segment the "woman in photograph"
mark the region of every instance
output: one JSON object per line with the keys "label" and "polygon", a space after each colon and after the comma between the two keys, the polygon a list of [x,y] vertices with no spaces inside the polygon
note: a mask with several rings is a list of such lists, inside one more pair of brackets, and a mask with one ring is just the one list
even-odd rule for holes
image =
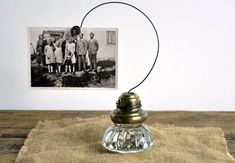
{"label": "woman in photograph", "polygon": [[56,64],[57,67],[56,72],[61,73],[61,65],[63,60],[62,55],[62,50],[61,46],[62,46],[63,39],[60,37],[59,39],[58,37],[58,41],[57,39],[54,45],[55,47],[55,53],[54,51]]}
{"label": "woman in photograph", "polygon": [[51,73],[53,72],[53,66],[55,62],[54,49],[54,47],[51,39],[48,39],[47,42],[47,44],[44,49],[46,64],[48,68],[48,72]]}

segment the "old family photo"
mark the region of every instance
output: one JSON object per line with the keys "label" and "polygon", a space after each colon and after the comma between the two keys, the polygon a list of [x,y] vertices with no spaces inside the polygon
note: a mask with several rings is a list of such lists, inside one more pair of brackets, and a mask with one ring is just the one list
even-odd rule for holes
{"label": "old family photo", "polygon": [[116,88],[117,84],[117,55],[118,31],[114,28],[82,28],[80,34],[75,34],[71,33],[71,28],[28,28],[28,35],[30,55],[30,65],[31,83],[31,87],[67,87],[90,88]]}

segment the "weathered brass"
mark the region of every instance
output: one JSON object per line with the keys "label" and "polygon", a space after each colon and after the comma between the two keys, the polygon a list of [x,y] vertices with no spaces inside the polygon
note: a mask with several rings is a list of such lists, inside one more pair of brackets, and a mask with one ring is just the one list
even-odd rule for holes
{"label": "weathered brass", "polygon": [[117,108],[113,111],[111,112],[110,116],[112,121],[117,124],[133,124],[142,123],[146,120],[148,115],[145,111],[141,109],[141,103],[140,99],[138,95],[132,92],[126,92],[122,94],[121,95],[116,104],[117,104]]}

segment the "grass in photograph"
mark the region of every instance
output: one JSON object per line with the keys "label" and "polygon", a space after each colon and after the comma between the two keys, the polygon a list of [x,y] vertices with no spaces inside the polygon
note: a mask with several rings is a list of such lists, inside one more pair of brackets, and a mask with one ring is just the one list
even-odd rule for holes
{"label": "grass in photograph", "polygon": [[62,73],[63,74],[52,73],[48,73],[47,67],[45,66],[40,66],[33,64],[31,64],[31,86],[34,87],[80,87],[109,88],[115,88],[115,78],[116,72],[115,61],[109,60],[101,60],[96,64],[98,65],[96,73],[92,72],[77,72],[74,74],[75,75]]}

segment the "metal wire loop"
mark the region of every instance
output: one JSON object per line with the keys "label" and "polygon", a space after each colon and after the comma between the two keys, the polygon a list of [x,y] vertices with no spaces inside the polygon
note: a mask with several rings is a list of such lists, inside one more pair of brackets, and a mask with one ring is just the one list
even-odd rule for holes
{"label": "metal wire loop", "polygon": [[133,8],[140,12],[141,14],[145,16],[145,17],[150,23],[154,30],[155,34],[157,38],[157,48],[158,46],[155,58],[153,63],[150,69],[145,77],[138,84],[133,87],[132,86],[130,90],[129,88],[128,94],[129,93],[133,90],[140,86],[148,77],[152,71],[155,65],[158,58],[159,52],[159,48],[160,46],[158,33],[156,29],[156,28],[151,20],[143,11],[136,7],[128,3],[117,1],[111,1],[103,3],[102,3],[94,7],[87,12],[83,18],[80,25],[80,28],[82,28],[82,26],[87,16],[94,10],[99,7],[109,4],[120,4],[128,6]]}

